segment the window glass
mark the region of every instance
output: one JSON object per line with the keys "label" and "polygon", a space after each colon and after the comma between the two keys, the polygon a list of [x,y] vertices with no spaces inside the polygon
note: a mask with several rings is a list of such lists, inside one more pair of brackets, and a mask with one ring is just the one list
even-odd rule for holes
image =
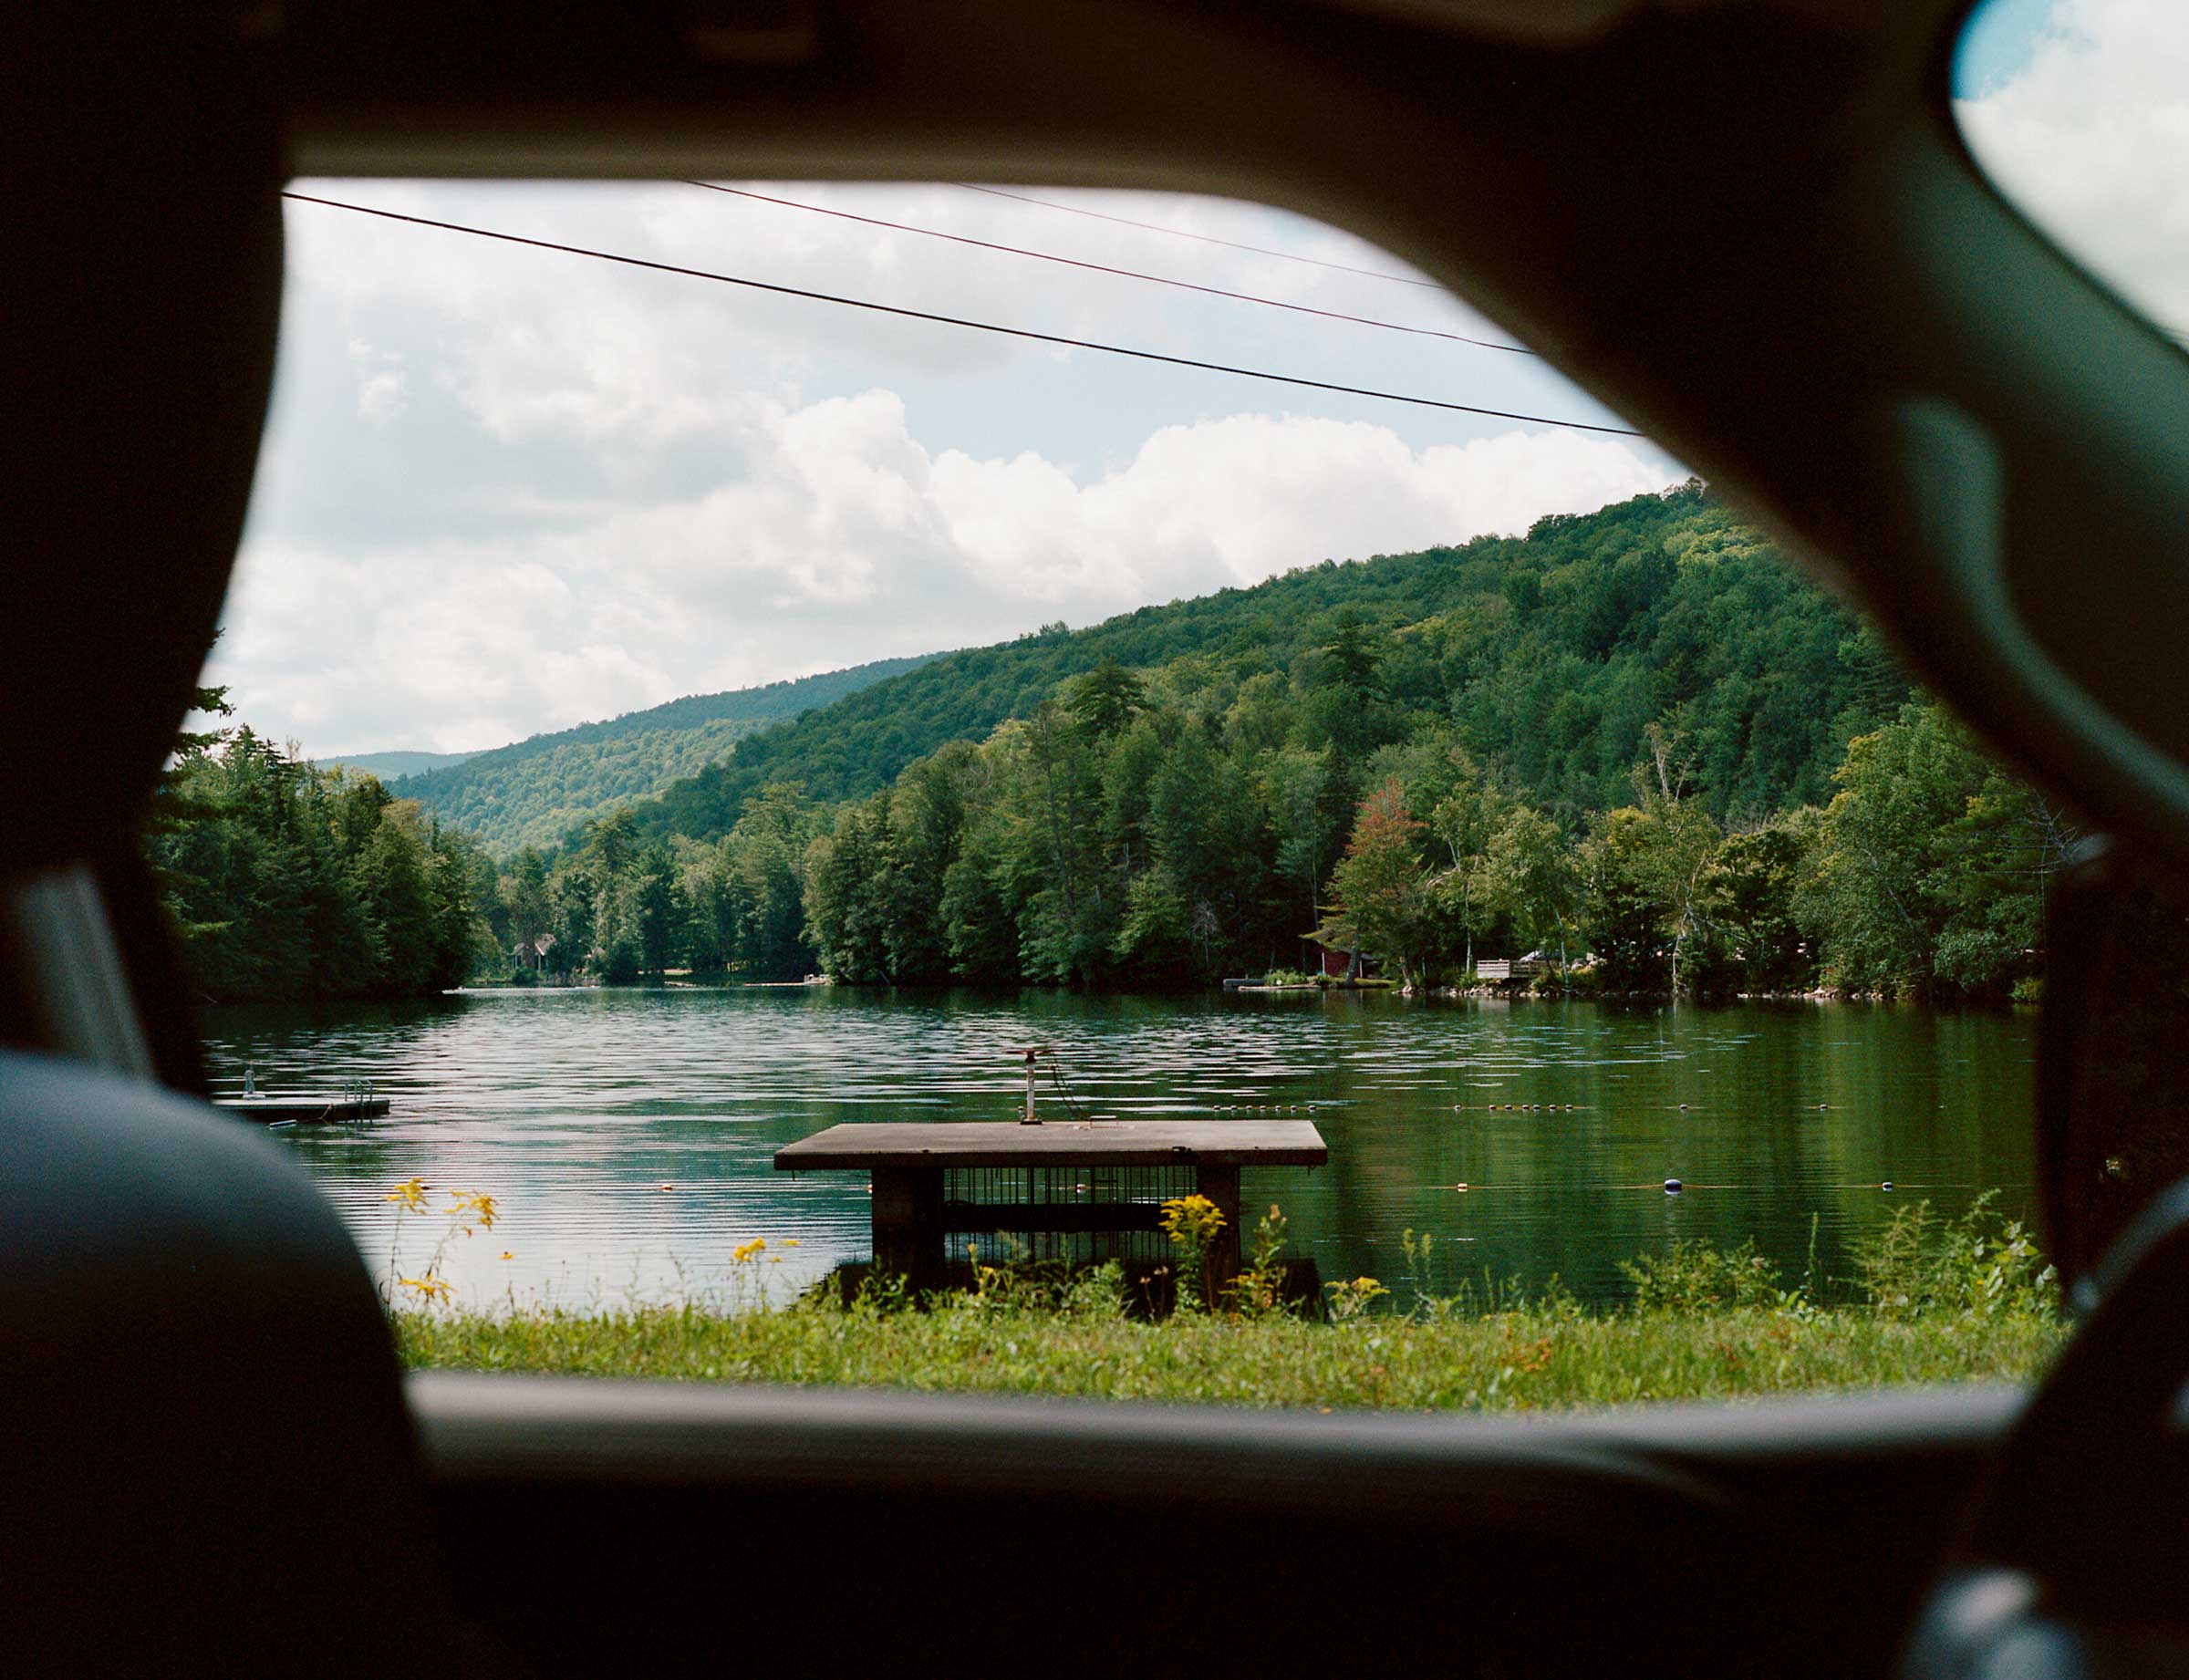
{"label": "window glass", "polygon": [[[313,1173],[351,1223],[415,1362],[679,1376],[918,1384],[1280,1404],[1534,1406],[2027,1371],[2059,1333],[2027,1219],[2039,890],[2073,831],[1911,686],[1871,635],[1685,468],[1426,277],[1343,233],[1253,204],[984,185],[538,185],[348,181],[296,188],[278,386],[255,504],[204,698],[147,843],[162,876],[221,1094]],[[892,1161],[887,1126],[987,1122],[970,1153]]]}
{"label": "window glass", "polygon": [[2189,10],[2148,0],[1990,0],[1972,15],[1954,63],[1955,113],[1973,154],[2003,192],[2045,231],[2179,342],[2189,330]]}

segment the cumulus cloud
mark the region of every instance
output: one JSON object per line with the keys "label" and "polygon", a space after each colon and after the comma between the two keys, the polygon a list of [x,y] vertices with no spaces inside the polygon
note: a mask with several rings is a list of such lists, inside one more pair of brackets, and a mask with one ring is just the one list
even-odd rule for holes
{"label": "cumulus cloud", "polygon": [[249,551],[222,672],[268,703],[316,751],[354,751],[389,741],[447,750],[476,747],[700,691],[758,683],[887,656],[1000,640],[1056,617],[1080,626],[1145,603],[1258,581],[1293,566],[1521,529],[1545,513],[1584,509],[1662,485],[1662,464],[1624,440],[1539,430],[1416,449],[1383,426],[1312,416],[1248,413],[1158,430],[1123,467],[1082,477],[1034,452],[986,460],[921,445],[897,394],[874,390],[778,414],[742,476],[690,499],[617,512],[572,531],[392,545],[361,556],[275,544]]}
{"label": "cumulus cloud", "polygon": [[[213,679],[230,682],[244,717],[321,755],[392,747],[477,748],[680,697],[1011,637],[1058,617],[1076,625],[1320,561],[1457,541],[1662,486],[1680,472],[1646,443],[1300,391],[1291,411],[1244,411],[1235,380],[860,313],[296,203],[273,422]],[[1542,363],[1148,286],[684,187],[344,182],[326,195],[448,221],[920,308],[1528,412],[1606,418]],[[1282,298],[1479,335],[1485,325],[1446,294],[953,189],[804,187],[790,197]],[[1213,201],[1089,193],[1073,202],[1319,260],[1405,272],[1351,236],[1273,212]]]}
{"label": "cumulus cloud", "polygon": [[2177,335],[2189,329],[2189,10],[2175,0],[2058,0],[2023,61],[1977,97],[1957,101],[1956,111],[1972,151],[2005,193],[2063,245]]}

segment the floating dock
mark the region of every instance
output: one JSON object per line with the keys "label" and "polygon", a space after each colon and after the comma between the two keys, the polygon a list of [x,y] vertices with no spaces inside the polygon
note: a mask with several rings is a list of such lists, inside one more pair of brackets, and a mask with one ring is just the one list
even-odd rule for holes
{"label": "floating dock", "polygon": [[851,1170],[870,1174],[874,1256],[879,1267],[922,1288],[937,1288],[947,1275],[946,1234],[1151,1231],[1161,1229],[1164,1201],[1195,1193],[1210,1199],[1224,1219],[1208,1250],[1209,1276],[1227,1281],[1240,1272],[1240,1176],[1242,1167],[1317,1167],[1327,1163],[1329,1150],[1315,1126],[1308,1121],[1097,1121],[1088,1122],[846,1123],[784,1146],[773,1158],[777,1171]]}
{"label": "floating dock", "polygon": [[343,1124],[385,1117],[390,1111],[389,1098],[340,1094],[327,1097],[291,1094],[218,1099],[215,1105],[236,1116],[268,1125],[318,1123]]}

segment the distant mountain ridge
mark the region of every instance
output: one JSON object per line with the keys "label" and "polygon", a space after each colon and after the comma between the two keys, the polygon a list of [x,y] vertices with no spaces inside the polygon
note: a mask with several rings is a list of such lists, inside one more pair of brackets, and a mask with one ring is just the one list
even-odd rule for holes
{"label": "distant mountain ridge", "polygon": [[1850,733],[1888,720],[1908,689],[1883,648],[1754,532],[1695,482],[1584,513],[1546,515],[1523,536],[1482,536],[1459,545],[1300,566],[1256,585],[1141,608],[1075,631],[1059,623],[1004,643],[949,653],[785,724],[751,734],[638,812],[644,833],[710,840],[727,833],[770,783],[788,783],[824,805],[868,796],[949,741],[980,741],[1008,719],[1030,717],[1068,680],[1107,661],[1233,692],[1259,673],[1288,680],[1320,659],[1350,623],[1388,646],[1376,679],[1390,702],[1422,723],[1447,719],[1529,798],[1565,816],[1622,804],[1649,723],[1674,713],[1696,740],[1709,807],[1719,818],[1824,803]]}
{"label": "distant mountain ridge", "polygon": [[442,821],[474,834],[493,853],[507,856],[528,845],[552,847],[575,826],[624,804],[648,799],[664,787],[695,773],[745,735],[913,670],[937,656],[926,655],[887,659],[760,687],[685,698],[609,720],[586,723],[471,754],[375,753],[327,761],[388,776],[372,760],[426,758],[444,761],[395,774],[388,785],[398,797],[417,800]]}
{"label": "distant mountain ridge", "polygon": [[373,775],[386,782],[430,771],[449,768],[479,755],[475,752],[436,752],[422,751],[391,750],[379,752],[324,757],[316,760],[323,769],[339,767]]}

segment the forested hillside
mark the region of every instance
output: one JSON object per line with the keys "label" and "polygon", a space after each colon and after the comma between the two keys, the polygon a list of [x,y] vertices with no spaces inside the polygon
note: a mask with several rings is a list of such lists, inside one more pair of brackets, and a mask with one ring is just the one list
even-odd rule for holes
{"label": "forested hillside", "polygon": [[[377,777],[296,762],[246,727],[185,734],[158,791],[144,842],[192,990],[203,1001],[413,996],[444,990],[498,956],[479,907],[495,901],[494,866],[472,837],[438,824],[414,803],[395,801]],[[226,715],[223,690],[200,690],[196,710]]]}
{"label": "forested hillside", "polygon": [[1543,954],[1551,984],[1645,994],[1809,990],[1998,998],[2035,981],[2042,881],[2074,837],[2063,814],[1992,765],[1952,721],[1912,692],[1876,642],[1696,484],[1458,549],[1302,570],[1267,585],[948,658],[763,736],[652,805],[600,821],[559,857],[527,851],[499,884],[488,918],[559,971],[623,979],[669,967],[777,979],[819,968],[844,980],[1178,986],[1305,962],[1310,933],[1409,982],[1464,980],[1478,957]]}
{"label": "forested hillside", "polygon": [[[223,996],[328,986],[386,990],[439,982],[470,952],[477,973],[623,981],[679,968],[735,978],[1174,987],[1309,963],[1314,939],[1410,983],[1464,982],[1478,958],[1541,955],[1551,986],[1663,995],[1809,990],[1997,999],[2036,984],[2042,886],[2076,837],[2066,814],[1990,762],[1944,711],[1914,692],[1873,638],[1693,483],[1464,547],[1302,569],[1261,586],[935,659],[756,735],[661,797],[588,819],[560,846],[524,845],[498,869],[472,840],[371,782],[285,763],[253,737],[184,744],[150,848],[205,991]],[[659,734],[690,743],[746,721],[705,720],[535,749],[518,772],[582,747],[599,773]]]}
{"label": "forested hillside", "polygon": [[[1108,661],[1143,670],[1187,660],[1173,679],[1204,711],[1298,690],[1310,737],[1355,749],[1443,725],[1532,802],[1569,816],[1621,801],[1647,725],[1675,711],[1697,754],[1698,785],[1715,819],[1758,814],[1822,799],[1848,738],[1890,715],[1908,690],[1880,647],[1768,544],[1694,485],[1581,515],[1544,518],[1524,538],[1484,537],[1460,547],[1303,567],[1257,586],[1140,610],[1075,633],[1058,626],[1004,645],[951,653],[783,728],[758,732],[638,815],[646,833],[719,838],[767,783],[792,783],[824,804],[870,794],[949,741],[979,741],[1008,719],[1030,717],[1063,680]],[[1374,718],[1324,715],[1345,702],[1323,677],[1327,648],[1342,629],[1376,652]]]}
{"label": "forested hillside", "polygon": [[507,854],[523,845],[555,845],[576,826],[626,804],[645,799],[727,752],[741,737],[919,667],[921,657],[889,659],[763,687],[686,698],[615,719],[532,737],[512,745],[464,756],[460,762],[403,776],[390,784],[390,792],[475,835],[493,853]]}
{"label": "forested hillside", "polygon": [[339,768],[385,780],[450,768],[477,755],[473,752],[435,752],[423,751],[394,750],[352,754],[319,761],[322,768]]}

